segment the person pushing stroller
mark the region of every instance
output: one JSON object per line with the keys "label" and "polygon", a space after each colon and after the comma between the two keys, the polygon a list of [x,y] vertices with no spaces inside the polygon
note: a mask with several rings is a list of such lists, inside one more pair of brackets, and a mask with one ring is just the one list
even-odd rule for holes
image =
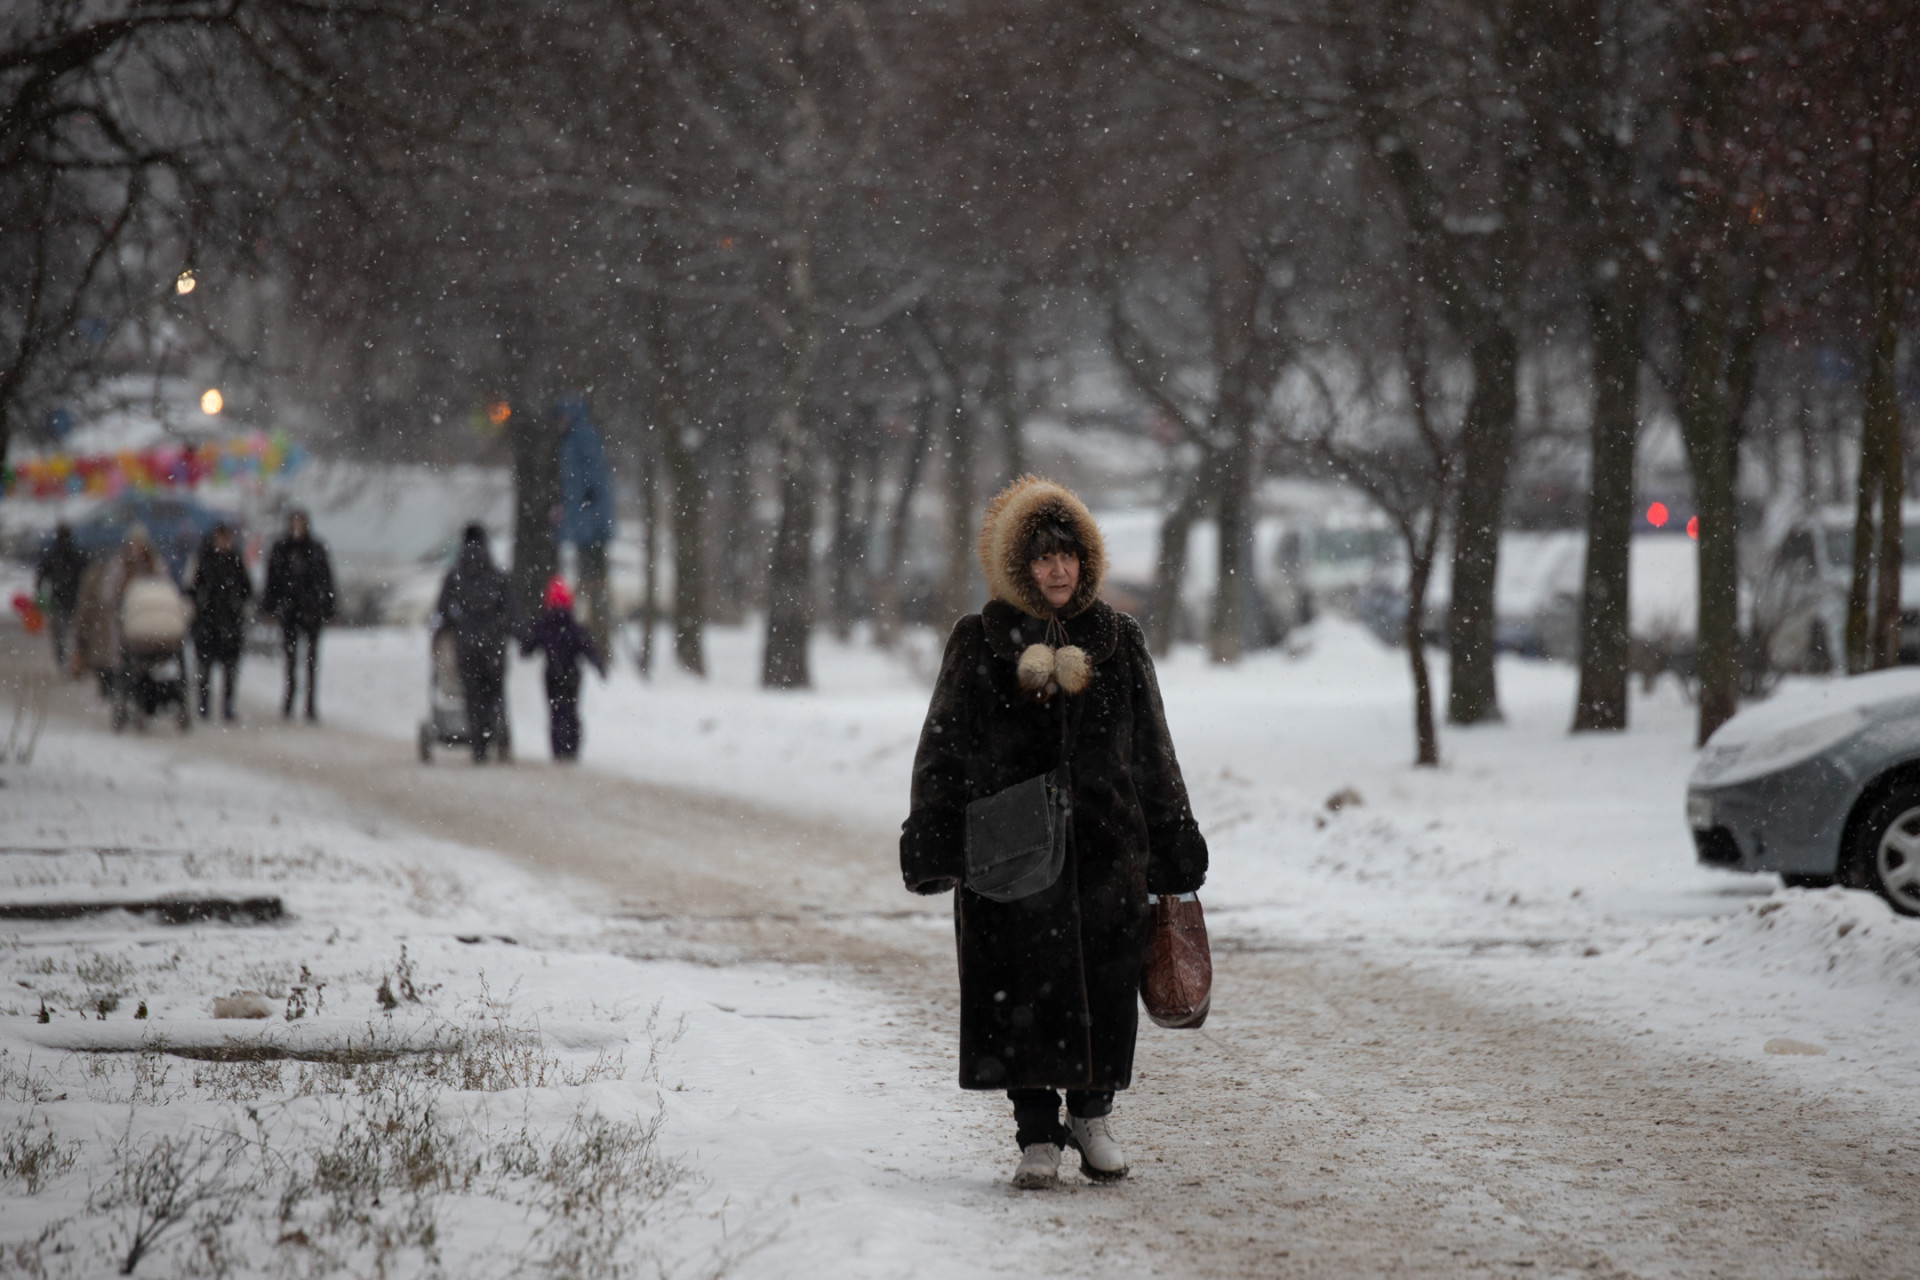
{"label": "person pushing stroller", "polygon": [[591,663],[604,680],[609,674],[604,660],[597,650],[588,631],[574,615],[572,593],[565,581],[557,576],[551,579],[545,591],[543,610],[520,642],[522,657],[543,651],[546,659],[545,681],[550,717],[550,747],[555,761],[571,761],[577,758],[582,736],[578,705],[582,660]]}
{"label": "person pushing stroller", "polygon": [[476,763],[485,763],[491,746],[499,744],[501,758],[506,759],[505,670],[509,639],[518,632],[519,619],[508,577],[492,561],[485,526],[473,522],[464,528],[459,556],[444,580],[436,611],[442,625],[453,632],[459,672],[467,703],[466,729]]}

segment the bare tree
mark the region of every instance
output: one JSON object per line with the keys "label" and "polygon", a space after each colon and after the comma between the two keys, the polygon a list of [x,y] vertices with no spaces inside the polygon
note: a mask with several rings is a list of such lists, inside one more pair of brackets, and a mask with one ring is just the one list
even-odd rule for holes
{"label": "bare tree", "polygon": [[1408,566],[1402,638],[1408,657],[1414,692],[1415,765],[1436,766],[1439,762],[1431,679],[1426,657],[1425,602],[1453,497],[1464,431],[1442,375],[1435,370],[1429,327],[1410,311],[1402,322],[1396,360],[1369,359],[1347,348],[1304,359],[1301,366],[1317,392],[1321,411],[1315,429],[1283,439],[1282,445],[1363,492],[1393,525]]}

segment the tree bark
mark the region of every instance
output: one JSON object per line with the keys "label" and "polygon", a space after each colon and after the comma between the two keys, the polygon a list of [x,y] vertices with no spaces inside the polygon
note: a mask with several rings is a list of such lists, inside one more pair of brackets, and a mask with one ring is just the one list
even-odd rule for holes
{"label": "tree bark", "polygon": [[1630,552],[1634,513],[1634,458],[1638,425],[1638,385],[1641,354],[1640,299],[1627,282],[1619,277],[1590,291],[1588,300],[1592,332],[1595,395],[1591,432],[1591,474],[1581,617],[1580,680],[1573,731],[1618,731],[1627,728],[1630,648]]}
{"label": "tree bark", "polygon": [[1745,380],[1739,361],[1751,360],[1752,344],[1734,332],[1732,285],[1725,251],[1706,260],[1684,344],[1679,416],[1693,480],[1697,525],[1698,592],[1695,649],[1699,688],[1697,741],[1702,744],[1737,710],[1739,683],[1737,537],[1734,484],[1738,446],[1736,400],[1729,387]]}
{"label": "tree bark", "polygon": [[831,488],[833,509],[828,560],[828,609],[830,626],[835,637],[843,642],[850,638],[854,614],[854,575],[863,548],[857,534],[859,525],[854,508],[856,461],[855,435],[851,427],[841,429],[834,441]]}
{"label": "tree bark", "polygon": [[[686,396],[667,298],[657,290],[646,298],[641,332],[654,368],[654,418],[660,445],[660,460],[667,472],[674,557],[673,619],[675,659],[684,670],[704,677],[704,569],[705,540],[702,516],[709,502],[697,452],[698,432],[688,417]],[[648,267],[657,277],[669,259],[669,247],[662,235],[650,236],[646,248]]]}
{"label": "tree bark", "polygon": [[560,501],[558,457],[558,432],[551,418],[536,411],[515,409],[509,419],[507,434],[513,460],[515,491],[515,529],[511,580],[521,612],[529,616],[538,608],[545,586],[557,569],[558,553],[554,535],[554,516]]}
{"label": "tree bark", "polygon": [[1509,471],[1517,400],[1517,340],[1507,325],[1495,324],[1475,336],[1470,352],[1475,383],[1462,432],[1462,467],[1452,564],[1452,593],[1448,618],[1449,670],[1449,721],[1460,725],[1499,719],[1494,658],[1495,586],[1504,500]]}
{"label": "tree bark", "polygon": [[1166,656],[1180,638],[1183,605],[1181,590],[1186,572],[1188,545],[1193,524],[1207,504],[1207,496],[1212,487],[1213,460],[1203,455],[1187,492],[1163,518],[1159,533],[1155,578],[1148,606],[1150,647],[1157,656]]}
{"label": "tree bark", "polygon": [[768,688],[801,688],[810,687],[809,645],[814,615],[812,553],[816,490],[813,449],[812,390],[819,338],[812,266],[812,219],[810,214],[790,220],[782,273],[785,306],[781,380],[775,418],[781,510],[771,559],[762,682]]}
{"label": "tree bark", "polygon": [[1885,450],[1880,438],[1883,418],[1870,412],[1863,415],[1859,461],[1855,484],[1855,514],[1844,642],[1847,673],[1859,674],[1869,669],[1872,647],[1872,608],[1874,589],[1872,568],[1876,537],[1875,506],[1883,487],[1878,473]]}
{"label": "tree bark", "polygon": [[887,526],[882,559],[871,579],[873,585],[876,641],[884,649],[892,646],[901,623],[901,580],[912,503],[921,482],[936,414],[931,397],[924,397],[916,403],[916,426],[903,458],[901,482]]}
{"label": "tree bark", "polygon": [[1433,548],[1421,548],[1409,537],[1410,571],[1403,641],[1407,649],[1414,688],[1414,719],[1417,767],[1437,767],[1439,762],[1430,673],[1426,659],[1424,634],[1425,602],[1434,560]]}
{"label": "tree bark", "polygon": [[644,447],[641,451],[639,497],[642,521],[642,569],[641,632],[638,656],[639,670],[644,677],[651,677],[653,668],[655,634],[658,622],[658,528],[659,524],[658,497],[661,463],[658,450]]}
{"label": "tree bark", "polygon": [[1899,663],[1904,521],[1905,463],[1895,366],[1902,299],[1898,291],[1882,282],[1875,300],[1874,330],[1864,391],[1863,417],[1873,423],[1867,432],[1878,440],[1879,525],[1874,567],[1876,575],[1871,652],[1873,668],[1886,668]]}
{"label": "tree bark", "polygon": [[1240,661],[1244,648],[1247,595],[1252,586],[1247,573],[1252,559],[1252,537],[1250,504],[1250,423],[1234,423],[1232,441],[1222,453],[1216,471],[1217,486],[1215,508],[1218,537],[1216,588],[1209,631],[1209,660],[1228,665]]}

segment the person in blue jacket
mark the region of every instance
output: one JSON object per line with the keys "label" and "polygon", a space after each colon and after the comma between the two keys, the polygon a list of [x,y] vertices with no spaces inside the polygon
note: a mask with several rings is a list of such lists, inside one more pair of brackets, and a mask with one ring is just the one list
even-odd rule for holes
{"label": "person in blue jacket", "polygon": [[550,716],[550,747],[555,761],[576,760],[583,735],[578,706],[582,661],[591,663],[605,680],[608,670],[586,629],[573,614],[573,596],[565,581],[557,575],[547,584],[543,609],[521,641],[522,656],[543,652],[546,659],[545,680]]}

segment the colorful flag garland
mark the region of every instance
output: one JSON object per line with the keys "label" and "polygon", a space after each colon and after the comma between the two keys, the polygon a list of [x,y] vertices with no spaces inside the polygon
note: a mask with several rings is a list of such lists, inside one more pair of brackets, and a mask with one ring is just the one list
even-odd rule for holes
{"label": "colorful flag garland", "polygon": [[194,445],[168,443],[141,450],[78,456],[61,453],[23,458],[0,472],[0,490],[5,496],[44,499],[78,495],[114,496],[127,491],[147,492],[278,476],[295,471],[306,459],[305,450],[282,432],[255,431],[226,440]]}

